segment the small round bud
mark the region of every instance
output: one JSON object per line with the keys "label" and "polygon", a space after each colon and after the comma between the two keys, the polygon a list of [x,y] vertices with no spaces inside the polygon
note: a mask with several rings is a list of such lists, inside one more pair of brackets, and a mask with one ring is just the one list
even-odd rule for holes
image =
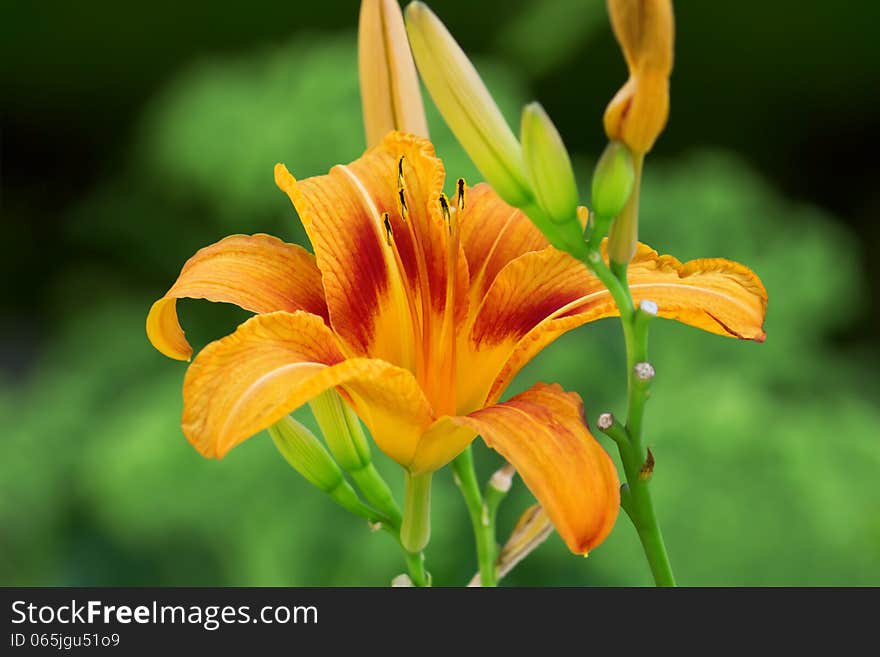
{"label": "small round bud", "polygon": [[645,361],[634,364],[634,373],[637,379],[641,381],[650,381],[655,375],[655,370],[652,364],[646,361]]}
{"label": "small round bud", "polygon": [[605,412],[600,415],[597,420],[597,425],[600,430],[604,431],[610,429],[613,425],[615,421],[613,414],[609,412]]}

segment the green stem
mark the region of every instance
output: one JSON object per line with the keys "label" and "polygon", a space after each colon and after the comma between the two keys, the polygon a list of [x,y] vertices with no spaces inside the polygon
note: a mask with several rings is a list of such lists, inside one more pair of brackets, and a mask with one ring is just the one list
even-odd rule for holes
{"label": "green stem", "polygon": [[632,444],[630,449],[621,448],[620,451],[627,480],[627,503],[624,508],[636,529],[656,585],[663,587],[671,587],[676,585],[660,527],[657,520],[649,487],[649,480],[644,480],[639,476],[644,462],[639,456],[641,449]]}
{"label": "green stem", "polygon": [[[496,561],[497,557],[497,547],[495,535],[495,514],[484,501],[480,491],[475,472],[472,449],[469,445],[453,462],[453,469],[456,476],[456,481],[463,495],[470,517],[473,530],[475,536],[479,571],[482,587],[493,587],[497,585]],[[497,502],[494,508],[497,512]]]}
{"label": "green stem", "polygon": [[412,552],[405,552],[406,563],[410,578],[416,587],[427,587],[431,585],[430,576],[425,569],[424,560],[424,555],[420,552],[416,553]]}
{"label": "green stem", "polygon": [[642,442],[642,430],[645,406],[650,386],[650,380],[642,380],[635,373],[635,364],[647,361],[647,327],[649,318],[641,311],[634,308],[626,274],[626,267],[613,264],[610,269],[601,257],[597,248],[592,246],[585,262],[609,290],[619,309],[626,347],[627,373],[627,417],[625,429],[617,424],[605,431],[617,442],[627,482],[622,492],[623,506],[636,529],[655,582],[656,586],[675,586],[675,581],[654,508],[650,490],[650,472],[643,478],[642,469],[646,462],[647,454]]}

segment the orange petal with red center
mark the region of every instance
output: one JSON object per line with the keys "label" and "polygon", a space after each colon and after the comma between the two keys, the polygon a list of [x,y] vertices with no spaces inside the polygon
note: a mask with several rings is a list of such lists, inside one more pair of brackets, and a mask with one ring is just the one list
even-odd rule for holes
{"label": "orange petal with red center", "polygon": [[[487,396],[490,402],[498,398],[515,374],[544,347],[565,332],[585,323],[618,314],[613,299],[598,279],[587,270],[586,266],[565,253],[549,248],[539,252],[528,253],[513,261],[499,274],[485,298],[476,319],[469,344],[471,367],[499,373]],[[645,245],[640,245],[628,271],[630,285],[636,305],[643,299],[657,302],[660,317],[674,319],[713,333],[761,342],[766,338],[762,326],[766,310],[767,294],[759,278],[743,265],[723,259],[701,259],[682,264],[672,256],[661,256]],[[480,391],[473,388],[467,392],[475,403]]]}
{"label": "orange petal with red center", "polygon": [[153,304],[146,322],[147,335],[154,347],[166,356],[181,360],[189,360],[192,350],[179,323],[176,308],[176,300],[180,298],[195,298],[218,302],[232,303],[252,312],[263,313],[284,310],[290,311],[303,310],[327,318],[327,312],[320,275],[313,256],[300,246],[286,243],[270,235],[259,234],[251,236],[233,235],[200,250],[185,264],[176,282],[164,296]]}
{"label": "orange petal with red center", "polygon": [[466,191],[463,213],[461,219],[461,241],[468,263],[472,302],[477,303],[482,299],[497,275],[510,261],[528,252],[544,249],[549,245],[545,237],[524,213],[504,202],[488,184],[481,183]]}
{"label": "orange petal with red center", "polygon": [[324,391],[336,386],[347,397],[370,430],[378,447],[402,465],[411,461],[420,436],[433,421],[431,410],[413,376],[407,371],[380,360],[360,358],[346,359],[336,337],[319,317],[306,313],[275,312],[256,316],[244,323],[232,334],[205,347],[188,369],[184,383],[183,431],[195,448],[206,457],[222,457],[233,447],[269,426]]}
{"label": "orange petal with red center", "polygon": [[585,425],[581,398],[575,393],[567,393],[559,385],[539,384],[507,401],[452,420],[468,427],[482,436],[486,443],[513,464],[525,483],[543,507],[571,551],[578,554],[585,554],[601,543],[613,528],[619,509],[619,479],[613,462]]}
{"label": "orange petal with red center", "polygon": [[[439,206],[445,172],[429,141],[410,135],[391,133],[380,144],[349,165],[334,167],[327,175],[296,181],[282,165],[276,166],[276,182],[290,197],[301,218],[315,250],[318,266],[322,272],[331,324],[356,354],[376,356],[416,370],[415,351],[428,341],[422,337],[430,318],[442,314],[447,302],[447,250],[449,246],[449,228]],[[466,270],[461,266],[456,271],[456,316],[463,317],[466,300]],[[399,195],[399,166],[402,159],[405,217]],[[384,224],[384,213],[388,214],[390,237]]]}

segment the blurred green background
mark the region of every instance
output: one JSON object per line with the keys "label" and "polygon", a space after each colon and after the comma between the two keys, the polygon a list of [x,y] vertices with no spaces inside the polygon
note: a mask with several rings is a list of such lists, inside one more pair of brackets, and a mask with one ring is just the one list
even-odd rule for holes
{"label": "blurred green background", "polygon": [[[393,543],[335,506],[286,466],[265,434],[249,441],[221,462],[203,460],[178,429],[184,365],[163,358],[148,345],[143,326],[148,306],[169,287],[187,256],[228,233],[266,231],[292,241],[305,239],[288,199],[273,186],[272,166],[282,160],[301,178],[357,157],[363,148],[355,42],[357,2],[133,3],[3,3],[0,21],[0,88],[2,92],[2,298],[0,332],[0,583],[23,585],[386,585],[404,566]],[[845,3],[746,0],[732,4],[679,0],[671,122],[647,163],[643,211],[644,241],[682,259],[718,255],[745,262],[761,275],[770,293],[766,344],[741,343],[658,321],[651,352],[658,371],[646,436],[656,455],[655,499],[679,582],[688,585],[880,585],[880,420],[878,372],[878,245],[880,113],[877,106],[880,4],[867,0]],[[522,103],[536,97],[546,106],[572,149],[582,185],[605,142],[600,116],[626,74],[600,0],[445,0],[434,7],[473,57],[514,123]],[[543,378],[582,392],[591,423],[602,410],[623,410],[623,359],[618,325],[609,320],[577,330],[557,342],[522,373],[510,393]],[[585,561],[571,556],[555,535],[504,582],[521,585],[644,585],[651,582],[632,527],[621,517],[611,537]],[[436,477],[434,531],[427,562],[438,584],[462,584],[476,569],[468,518],[447,470]],[[185,302],[181,315],[196,348],[231,331],[245,315],[210,303]],[[432,134],[452,176],[478,177],[433,112]],[[519,481],[500,512],[501,539],[531,499]],[[476,457],[484,478],[500,463],[497,456],[480,446]],[[401,472],[382,459],[383,470],[399,491]]]}

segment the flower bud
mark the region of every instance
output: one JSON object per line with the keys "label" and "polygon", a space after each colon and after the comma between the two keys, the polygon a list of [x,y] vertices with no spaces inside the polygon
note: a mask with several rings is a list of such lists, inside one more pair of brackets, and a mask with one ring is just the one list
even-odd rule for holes
{"label": "flower bud", "polygon": [[405,10],[406,26],[414,58],[420,74],[435,104],[457,139],[486,180],[507,203],[516,207],[523,207],[533,200],[526,174],[521,147],[473,65],[441,21],[426,5],[420,2],[412,2]]}
{"label": "flower bud", "polygon": [[339,396],[335,390],[331,389],[313,398],[309,405],[330,451],[342,468],[349,472],[361,470],[371,463],[371,457],[369,445],[358,418]]}
{"label": "flower bud", "polygon": [[325,492],[330,493],[338,488],[345,481],[339,467],[318,439],[304,426],[289,416],[286,416],[270,427],[268,431],[280,453],[291,466],[313,485]]}
{"label": "flower bud", "polygon": [[605,112],[604,121],[606,133],[612,141],[622,141],[635,153],[642,154],[650,150],[665,126],[669,110],[669,78],[673,63],[674,24],[671,0],[608,0],[608,7],[614,33],[621,47],[629,69],[630,77],[612,100]]}
{"label": "flower bud", "polygon": [[531,103],[525,107],[522,114],[521,137],[524,159],[531,186],[538,203],[553,223],[562,224],[577,221],[578,191],[569,155],[557,130],[550,118],[539,103]]}
{"label": "flower bud", "polygon": [[387,133],[396,130],[427,137],[428,131],[418,79],[408,41],[401,11],[397,0],[362,0],[359,21],[358,46],[359,75],[364,121],[368,148],[379,144]]}
{"label": "flower bud", "polygon": [[612,219],[620,214],[631,195],[635,179],[635,172],[631,153],[624,143],[612,141],[607,146],[596,166],[592,182],[592,210],[600,218]]}

